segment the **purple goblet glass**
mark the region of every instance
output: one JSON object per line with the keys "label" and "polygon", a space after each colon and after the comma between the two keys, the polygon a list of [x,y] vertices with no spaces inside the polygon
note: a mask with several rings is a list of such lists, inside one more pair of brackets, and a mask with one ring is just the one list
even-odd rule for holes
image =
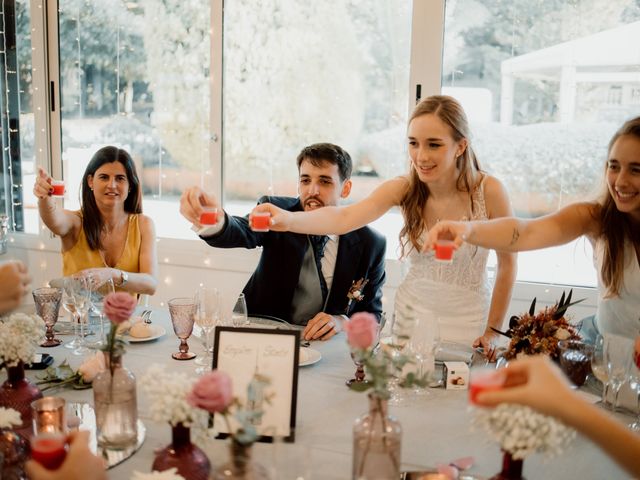
{"label": "purple goblet glass", "polygon": [[168,302],[169,310],[174,331],[180,340],[179,351],[172,354],[172,358],[179,360],[189,360],[195,358],[196,354],[189,351],[187,340],[191,334],[193,329],[197,308],[197,304],[193,298],[187,297],[182,298],[174,298]]}
{"label": "purple goblet glass", "polygon": [[39,346],[46,347],[54,347],[60,345],[62,341],[55,338],[55,334],[53,328],[57,321],[62,297],[62,289],[45,287],[36,289],[32,293],[35,304],[36,314],[42,318],[46,326],[46,340]]}

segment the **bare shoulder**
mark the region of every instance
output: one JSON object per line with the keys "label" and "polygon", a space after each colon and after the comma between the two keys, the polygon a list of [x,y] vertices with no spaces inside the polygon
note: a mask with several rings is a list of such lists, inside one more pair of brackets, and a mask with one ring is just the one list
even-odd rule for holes
{"label": "bare shoulder", "polygon": [[141,232],[149,232],[154,233],[155,231],[155,226],[153,221],[152,218],[146,215],[142,214],[138,214],[138,221]]}
{"label": "bare shoulder", "polygon": [[508,193],[503,183],[495,177],[488,175],[484,175],[481,184],[483,189],[486,207],[489,218],[494,218],[504,216],[509,216],[513,215],[511,207]]}

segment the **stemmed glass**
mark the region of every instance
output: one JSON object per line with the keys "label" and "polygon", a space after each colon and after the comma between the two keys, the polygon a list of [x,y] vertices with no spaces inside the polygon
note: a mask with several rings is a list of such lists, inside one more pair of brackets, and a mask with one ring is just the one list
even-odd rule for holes
{"label": "stemmed glass", "polygon": [[636,393],[636,408],[637,416],[635,421],[631,422],[628,426],[631,430],[636,432],[640,432],[640,370],[636,364],[633,358],[633,350],[627,365],[627,377],[629,381],[630,388]]}
{"label": "stemmed glass", "polygon": [[[85,340],[84,327],[89,306],[89,298],[90,292],[87,280],[82,277],[68,277],[64,279],[63,286],[64,293],[63,302],[63,307],[73,316],[74,328],[76,335],[72,342],[69,343],[73,349],[72,353],[76,355],[83,355],[89,351],[85,344]],[[78,335],[78,327],[80,331]]]}
{"label": "stemmed glass", "polygon": [[39,346],[46,347],[54,347],[60,345],[62,341],[56,338],[53,329],[57,321],[62,297],[62,290],[58,288],[43,287],[36,289],[32,292],[36,309],[36,314],[42,318],[46,326],[46,340]]}
{"label": "stemmed glass", "polygon": [[104,316],[103,303],[106,296],[115,291],[113,280],[110,278],[98,285],[92,285],[91,280],[87,278],[87,281],[91,288],[91,304],[95,312],[99,314],[100,330],[99,339],[91,345],[97,347],[104,345],[105,330],[104,327]]}
{"label": "stemmed glass", "polygon": [[204,287],[200,287],[196,294],[197,306],[197,311],[195,319],[195,323],[202,330],[205,352],[205,356],[201,358],[196,359],[195,364],[200,365],[196,370],[196,374],[203,374],[212,369],[212,355],[211,334],[218,322],[220,305],[219,304],[219,293],[216,288]]}
{"label": "stemmed glass", "polygon": [[234,327],[238,327],[249,324],[248,316],[247,311],[247,307],[244,293],[240,293],[236,302],[233,308],[232,315],[232,322]]}
{"label": "stemmed glass", "polygon": [[[435,357],[436,351],[440,343],[440,330],[438,320],[432,316],[427,316],[416,319],[413,325],[413,330],[405,347],[406,352],[416,363],[416,374],[417,378],[421,378],[427,373],[432,374],[435,366]],[[417,396],[425,396],[429,394],[427,388],[416,385],[412,390],[412,393]],[[431,367],[425,373],[425,364]]]}
{"label": "stemmed glass", "polygon": [[[403,351],[409,339],[416,320],[414,316],[403,315],[395,311],[392,317],[391,332],[391,342],[387,345],[391,350],[391,356],[395,358],[403,354]],[[400,384],[400,379],[403,373],[392,367],[393,369],[389,383],[390,397],[389,404],[394,405],[403,405],[406,401],[406,397]]]}
{"label": "stemmed glass", "polygon": [[[366,374],[364,368],[364,364],[352,350],[350,354],[353,361],[356,366],[356,370],[353,377],[345,382],[347,386],[351,386],[354,383],[359,383],[364,382]],[[377,329],[375,342],[373,348],[375,354],[380,346],[380,340],[381,334],[385,326],[386,322],[386,313],[382,312],[379,324]]]}
{"label": "stemmed glass", "polygon": [[602,397],[602,404],[606,406],[608,401],[609,387],[609,381],[607,364],[604,353],[605,348],[604,347],[605,343],[603,335],[598,334],[595,340],[591,364],[591,370],[593,375],[603,384]]}
{"label": "stemmed glass", "polygon": [[631,339],[613,334],[605,334],[604,355],[606,360],[609,382],[614,396],[612,410],[616,411],[618,404],[618,398],[621,387],[627,379],[628,363],[632,361],[633,347],[633,343]]}
{"label": "stemmed glass", "polygon": [[187,341],[193,330],[197,308],[196,301],[192,297],[173,298],[168,302],[169,310],[174,331],[180,340],[179,351],[172,354],[172,358],[179,360],[189,360],[195,358],[196,354],[189,351],[189,347]]}

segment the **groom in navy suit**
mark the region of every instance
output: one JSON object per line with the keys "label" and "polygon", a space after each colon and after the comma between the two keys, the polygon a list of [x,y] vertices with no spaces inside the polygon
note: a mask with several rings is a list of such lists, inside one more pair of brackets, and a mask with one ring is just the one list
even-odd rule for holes
{"label": "groom in navy suit", "polygon": [[[303,335],[305,339],[328,339],[340,331],[342,320],[358,311],[372,312],[380,318],[382,290],[385,274],[384,267],[386,239],[367,226],[341,236],[316,236],[287,232],[256,232],[251,229],[247,217],[230,216],[225,213],[215,226],[198,232],[210,246],[221,248],[243,247],[250,249],[262,246],[263,250],[257,267],[244,289],[249,314],[255,316],[273,316],[298,325],[306,325]],[[352,164],[349,154],[339,146],[327,143],[319,143],[304,148],[297,157],[299,176],[298,189],[299,197],[262,197],[258,203],[268,202],[290,211],[307,211],[337,204],[350,193]],[[182,215],[197,226],[203,205],[219,207],[218,199],[196,187],[191,187],[182,194],[180,211]]]}

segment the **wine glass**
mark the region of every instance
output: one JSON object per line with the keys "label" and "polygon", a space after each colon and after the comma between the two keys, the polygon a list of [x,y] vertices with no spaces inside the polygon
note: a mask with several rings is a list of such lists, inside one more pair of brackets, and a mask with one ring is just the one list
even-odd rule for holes
{"label": "wine glass", "polygon": [[[405,351],[415,362],[415,369],[417,378],[422,379],[426,376],[432,377],[435,369],[435,359],[436,351],[440,343],[440,329],[438,319],[431,315],[421,317],[414,319],[412,332],[405,346]],[[412,393],[417,396],[424,396],[428,395],[428,390],[424,387],[417,385],[412,389]]]}
{"label": "wine glass", "polygon": [[196,296],[197,304],[197,311],[195,319],[195,324],[202,330],[204,349],[205,347],[205,356],[194,361],[200,366],[195,371],[199,374],[203,374],[212,369],[212,347],[210,344],[211,338],[211,334],[218,322],[220,303],[218,290],[216,288],[204,287],[200,287],[197,292]]}
{"label": "wine glass", "polygon": [[627,365],[627,376],[630,388],[636,393],[636,419],[627,425],[633,431],[640,432],[640,368],[636,364],[633,357],[633,350]]}
{"label": "wine glass", "polygon": [[632,361],[633,349],[633,343],[631,339],[621,336],[613,334],[605,334],[604,353],[606,361],[609,383],[614,395],[612,409],[615,412],[617,408],[620,389],[627,379],[628,363]]}
{"label": "wine glass", "polygon": [[609,386],[608,370],[604,352],[604,346],[605,344],[603,335],[598,334],[594,343],[594,348],[591,365],[591,369],[593,376],[603,384],[602,397],[602,404],[606,406],[608,402]]}
{"label": "wine glass", "polygon": [[82,355],[90,351],[85,344],[85,340],[84,327],[89,306],[90,300],[90,291],[87,280],[83,277],[68,277],[64,279],[63,286],[64,293],[63,302],[63,307],[73,316],[74,328],[76,335],[74,339],[70,344],[74,344],[72,353],[76,355]]}
{"label": "wine glass", "polygon": [[75,305],[75,301],[72,290],[72,277],[67,277],[63,279],[63,290],[62,305],[65,311],[69,313],[73,329],[74,337],[71,341],[64,344],[63,347],[73,350],[77,347],[80,339],[78,331],[79,327],[79,316]]}
{"label": "wine glass", "polygon": [[189,360],[195,358],[196,354],[189,351],[189,347],[187,341],[192,332],[195,320],[197,309],[197,304],[193,297],[172,298],[168,303],[169,310],[174,331],[180,340],[179,352],[173,353],[172,358],[179,360]]}
{"label": "wine glass", "polygon": [[32,294],[35,302],[36,313],[44,322],[46,326],[46,340],[39,346],[46,347],[54,347],[60,345],[62,341],[56,338],[53,329],[57,321],[62,297],[62,289],[56,288],[44,287],[33,290]]}
{"label": "wine glass", "polygon": [[240,327],[244,325],[248,325],[249,323],[247,311],[247,307],[244,293],[240,293],[236,302],[233,308],[232,315],[232,321],[234,327]]}
{"label": "wine glass", "polygon": [[113,280],[110,278],[98,285],[93,285],[91,279],[87,279],[87,282],[90,287],[91,306],[94,312],[96,312],[99,316],[100,328],[99,339],[91,345],[97,347],[104,345],[105,330],[104,329],[104,315],[103,304],[106,296],[115,291]]}

